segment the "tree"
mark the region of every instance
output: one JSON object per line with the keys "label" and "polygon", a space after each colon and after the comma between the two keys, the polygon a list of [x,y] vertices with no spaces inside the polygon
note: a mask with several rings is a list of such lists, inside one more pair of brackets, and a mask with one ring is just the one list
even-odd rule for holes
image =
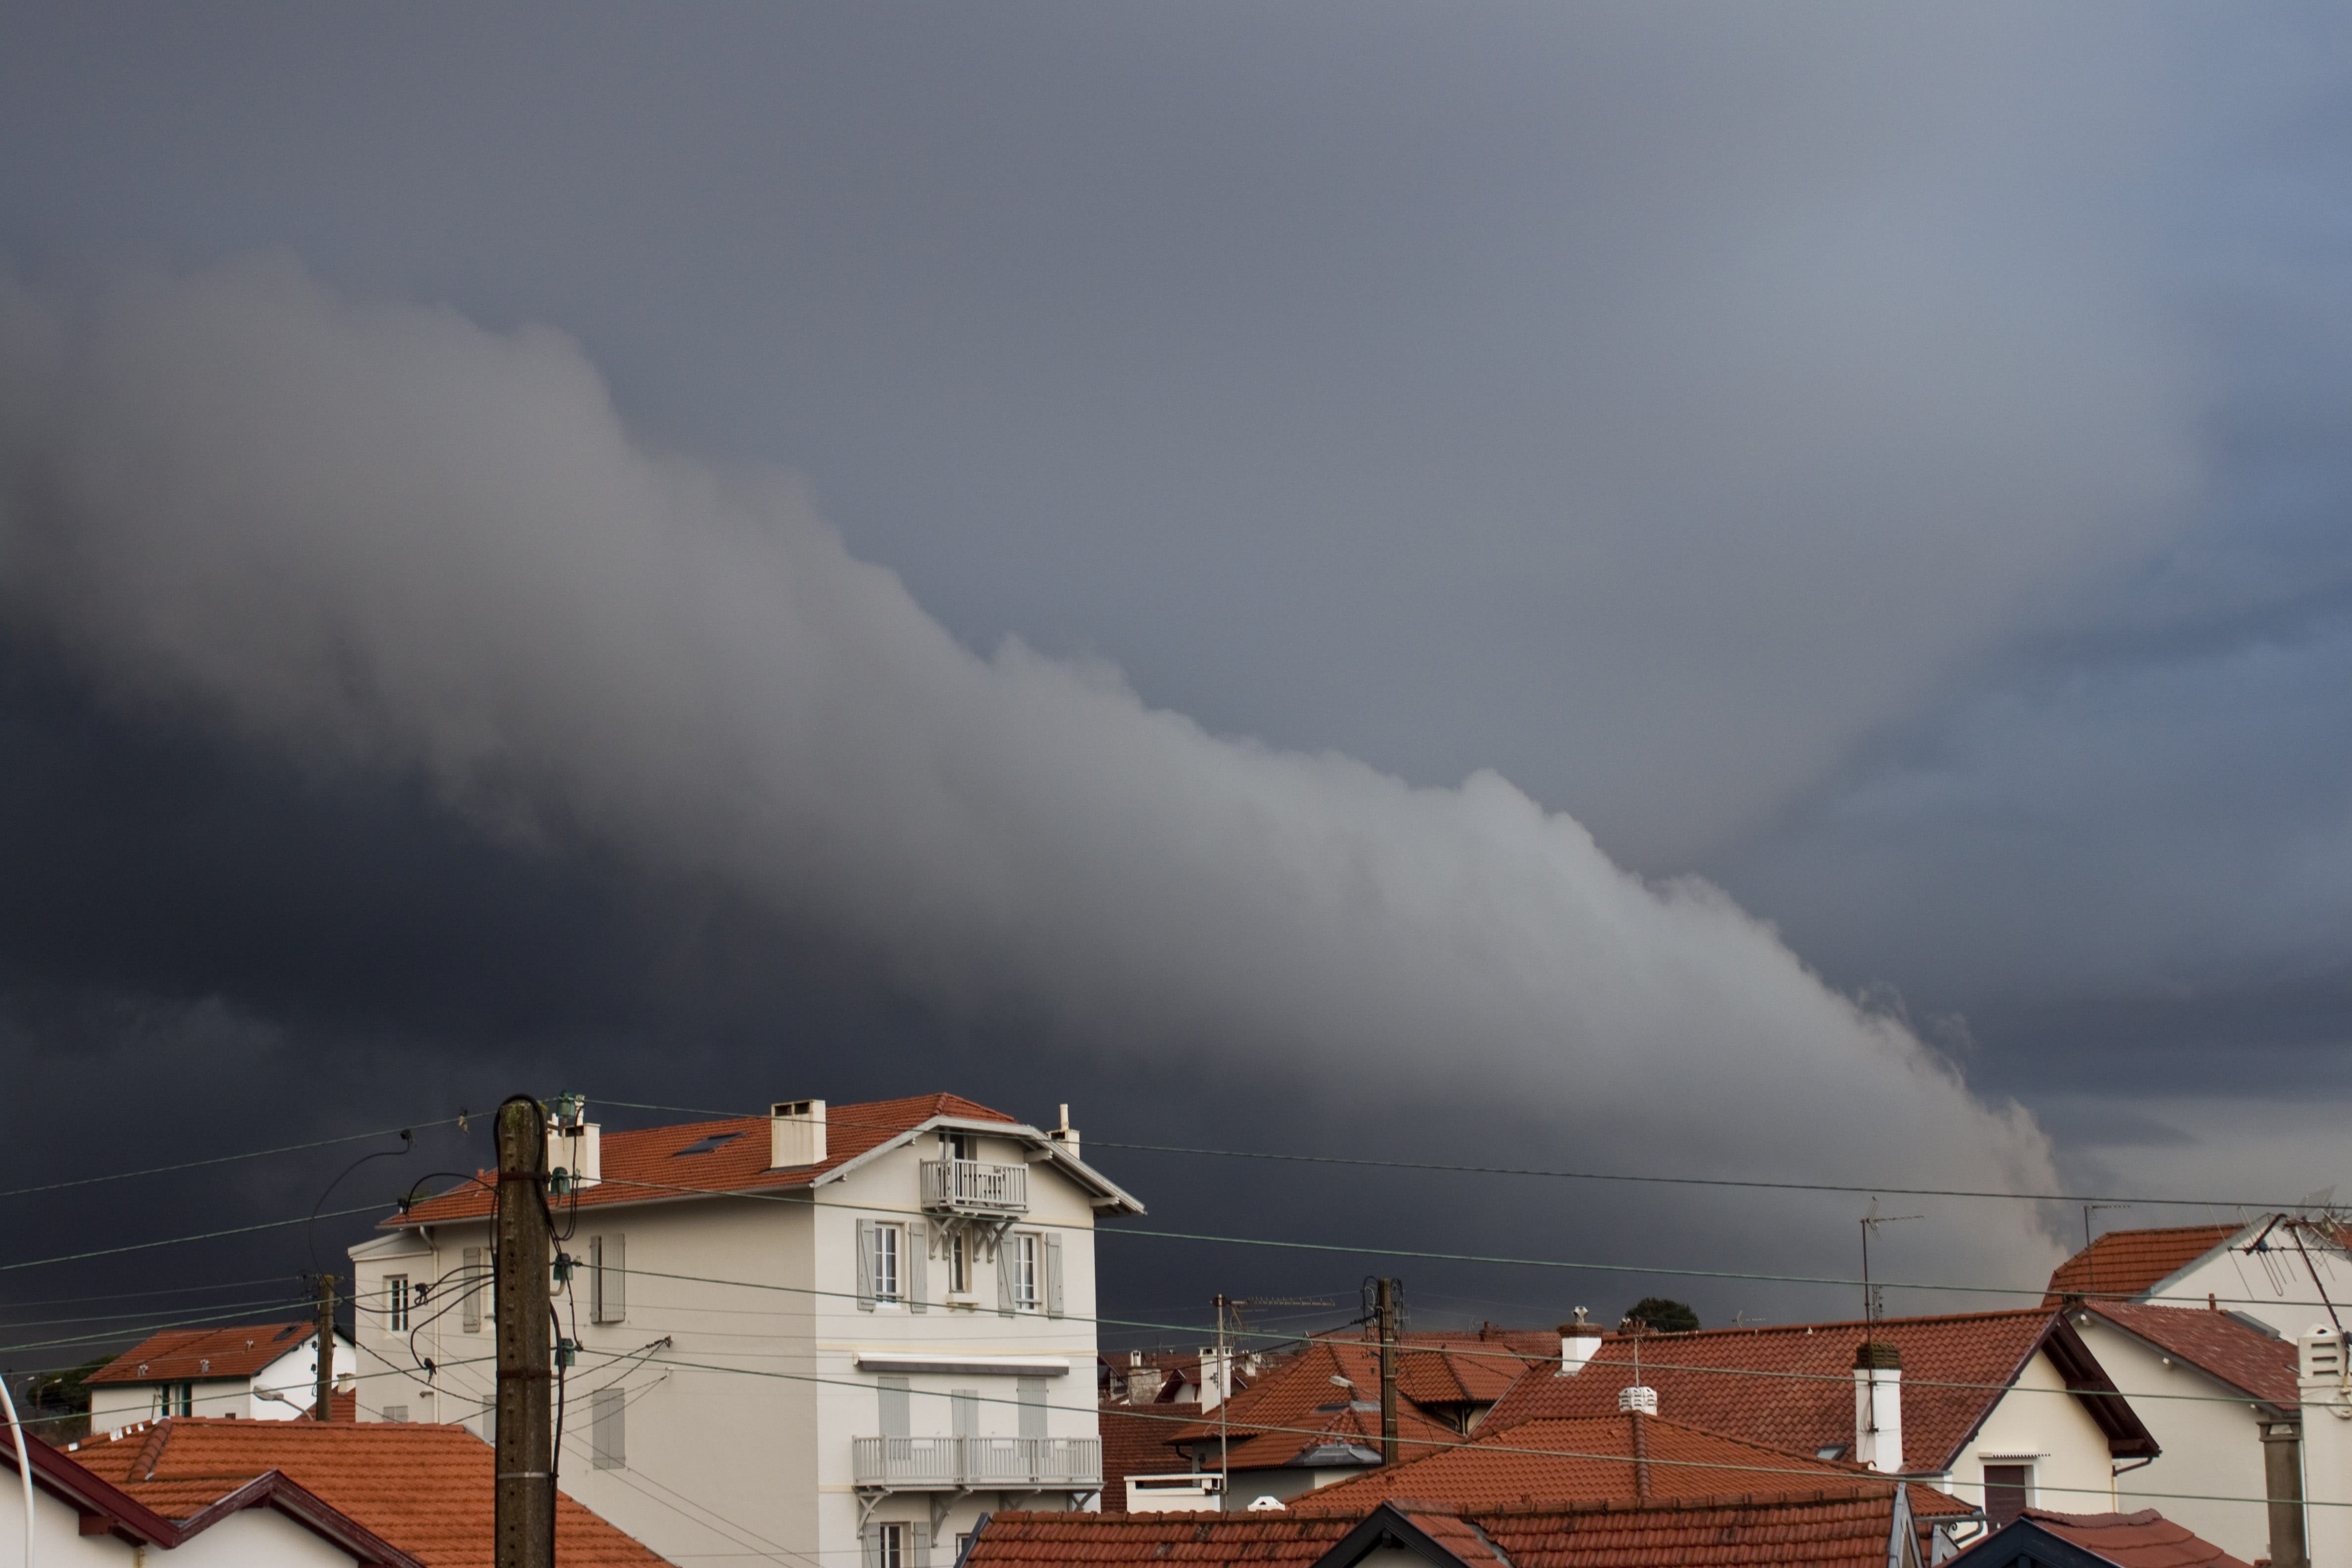
{"label": "tree", "polygon": [[1701,1322],[1694,1309],[1685,1303],[1666,1298],[1645,1297],[1627,1310],[1626,1318],[1643,1326],[1652,1332],[1685,1332],[1699,1330]]}

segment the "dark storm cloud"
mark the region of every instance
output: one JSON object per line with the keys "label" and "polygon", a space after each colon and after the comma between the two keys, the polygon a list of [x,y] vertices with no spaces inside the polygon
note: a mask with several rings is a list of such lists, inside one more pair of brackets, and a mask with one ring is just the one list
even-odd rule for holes
{"label": "dark storm cloud", "polygon": [[[1610,863],[1582,829],[1486,773],[1454,790],[1415,790],[1351,761],[1225,742],[1139,701],[1107,668],[1046,659],[1011,643],[985,660],[961,648],[886,574],[854,560],[780,479],[646,453],[625,436],[588,363],[549,331],[488,334],[445,310],[344,303],[273,261],[126,286],[65,315],[20,297],[0,317],[0,448],[9,455],[0,546],[9,611],[133,701],[181,706],[319,767],[416,776],[457,814],[518,847],[584,840],[651,875],[720,885],[835,942],[952,1019],[1020,1021],[1045,1054],[1312,1082],[1326,1107],[1381,1122],[1404,1112],[1576,1147],[1588,1163],[1641,1166],[1670,1141],[1685,1173],[1909,1172],[1918,1183],[2035,1190],[2051,1180],[2045,1144],[2021,1112],[1982,1104],[1899,1024],[1822,988],[1769,933],[1703,883],[1645,884]],[[2044,1247],[2019,1211],[1943,1238],[1945,1268],[1989,1279]],[[1704,1205],[1661,1202],[1738,1256],[1803,1256],[1785,1234],[1768,1244]]]}

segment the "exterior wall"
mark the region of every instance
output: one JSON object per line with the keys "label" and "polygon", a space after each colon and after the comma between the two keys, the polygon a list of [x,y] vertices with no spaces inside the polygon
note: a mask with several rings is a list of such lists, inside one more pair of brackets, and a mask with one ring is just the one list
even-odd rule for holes
{"label": "exterior wall", "polygon": [[[1031,1165],[1028,1215],[1014,1228],[1061,1237],[1064,1314],[999,1315],[994,1263],[979,1265],[971,1306],[945,1304],[946,1262],[927,1258],[928,1310],[856,1301],[858,1219],[921,1220],[919,1163],[940,1156],[936,1135],[928,1132],[810,1194],[696,1198],[583,1209],[565,1250],[583,1261],[558,1313],[582,1351],[568,1376],[559,1485],[581,1502],[674,1562],[779,1556],[856,1568],[862,1543],[852,1440],[880,1434],[878,1374],[859,1365],[861,1352],[1053,1358],[1069,1370],[1047,1380],[1047,1436],[1097,1438],[1094,1213],[1085,1194],[1041,1162]],[[486,1221],[382,1237],[352,1249],[360,1303],[360,1408],[364,1420],[405,1403],[411,1419],[459,1422],[489,1437],[482,1404],[494,1391],[493,1312],[484,1287],[480,1331],[462,1331],[463,1249],[490,1246]],[[954,1390],[974,1391],[980,1435],[1017,1436],[1021,1417],[1014,1373],[908,1373],[911,1436],[951,1436]],[[950,1568],[956,1538],[990,1509],[1064,1507],[1066,1492],[962,1495],[940,1517],[929,1563]],[[619,1237],[626,1261],[624,1321],[593,1322],[585,1260],[593,1237]],[[617,1390],[624,1399],[625,1464],[597,1467],[592,1411],[598,1390]],[[390,1274],[451,1283],[412,1311],[413,1334],[385,1325],[383,1279]],[[907,1491],[883,1498],[872,1519],[931,1527],[934,1494]],[[981,1134],[974,1158],[1023,1164],[1021,1142]],[[436,1363],[430,1393],[409,1352]]]}
{"label": "exterior wall", "polygon": [[[2262,1322],[2290,1341],[2316,1324],[2328,1323],[2328,1312],[2312,1277],[2315,1271],[2328,1296],[2339,1304],[2352,1295],[2352,1261],[2340,1250],[2307,1242],[2309,1265],[2293,1249],[2253,1256],[2226,1248],[2158,1283],[2148,1295],[2172,1306],[2204,1306],[2210,1295],[2221,1309],[2237,1310]],[[2252,1227],[2231,1242],[2242,1246],[2253,1233]]]}
{"label": "exterior wall", "polygon": [[1937,1485],[1980,1508],[1984,1501],[1984,1465],[2027,1463],[2033,1467],[2028,1505],[2072,1512],[2106,1512],[2115,1507],[2116,1485],[2106,1437],[2066,1385],[2045,1354],[2036,1352]]}
{"label": "exterior wall", "polygon": [[[2269,1555],[2263,1448],[2255,1407],[2222,1383],[2177,1359],[2168,1368],[2160,1351],[2092,1315],[2084,1314],[2077,1330],[2164,1451],[2153,1463],[2125,1472],[2115,1479],[2120,1509],[2153,1508],[2203,1539],[2248,1562]],[[2180,1493],[2246,1500],[2222,1503]]]}
{"label": "exterior wall", "polygon": [[1319,1467],[1235,1470],[1224,1505],[1229,1511],[1244,1511],[1259,1497],[1271,1496],[1283,1500],[1369,1473],[1370,1468]]}
{"label": "exterior wall", "polygon": [[[165,1413],[161,1407],[165,1389],[177,1384],[109,1384],[91,1385],[91,1431],[110,1430],[155,1418]],[[191,1414],[201,1416],[242,1416],[252,1413],[251,1380],[241,1379],[202,1381],[194,1383]]]}
{"label": "exterior wall", "polygon": [[[354,1558],[296,1522],[267,1508],[247,1509],[221,1521],[176,1549],[142,1548],[115,1536],[84,1537],[79,1533],[79,1515],[71,1506],[36,1485],[35,1552],[40,1568],[131,1568],[142,1561],[150,1568],[353,1568]],[[13,1465],[0,1468],[0,1561],[15,1563],[23,1541],[23,1500],[20,1481]]]}

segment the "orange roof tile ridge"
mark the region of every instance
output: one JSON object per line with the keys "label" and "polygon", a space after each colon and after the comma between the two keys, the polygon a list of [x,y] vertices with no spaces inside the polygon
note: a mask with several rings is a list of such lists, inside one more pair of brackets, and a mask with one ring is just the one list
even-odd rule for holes
{"label": "orange roof tile ridge", "polygon": [[160,1464],[172,1435],[173,1418],[168,1416],[157,1422],[148,1434],[144,1442],[131,1462],[126,1475],[139,1480],[151,1479]]}

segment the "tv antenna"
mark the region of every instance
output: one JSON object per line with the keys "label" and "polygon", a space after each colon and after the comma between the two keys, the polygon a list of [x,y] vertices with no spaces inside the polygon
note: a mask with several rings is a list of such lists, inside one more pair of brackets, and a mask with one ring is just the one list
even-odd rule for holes
{"label": "tv antenna", "polygon": [[1874,1323],[1884,1317],[1883,1289],[1871,1283],[1869,1253],[1872,1237],[1880,1226],[1916,1220],[1926,1217],[1919,1215],[1884,1215],[1877,1213],[1878,1199],[1874,1196],[1871,1199],[1871,1212],[1861,1218],[1863,1280],[1865,1323]]}

